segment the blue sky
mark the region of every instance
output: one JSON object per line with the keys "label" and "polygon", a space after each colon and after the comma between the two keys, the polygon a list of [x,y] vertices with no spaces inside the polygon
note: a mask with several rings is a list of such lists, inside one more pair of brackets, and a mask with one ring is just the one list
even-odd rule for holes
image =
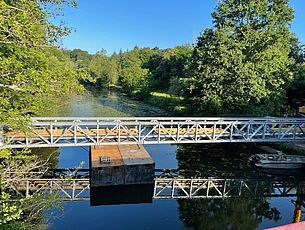
{"label": "blue sky", "polygon": [[[67,37],[63,39],[63,47],[70,49],[79,48],[94,53],[102,49],[106,49],[109,55],[115,51],[131,49],[136,45],[143,47],[155,47],[166,48],[187,43],[193,43],[203,29],[212,26],[212,21],[211,14],[216,6],[217,0],[145,0],[78,0],[78,9],[69,8],[65,10],[65,15],[64,19],[69,26],[76,30]],[[296,33],[301,41],[305,42],[304,22],[305,22],[305,0],[291,0],[290,3],[295,11],[295,18],[291,30]]]}

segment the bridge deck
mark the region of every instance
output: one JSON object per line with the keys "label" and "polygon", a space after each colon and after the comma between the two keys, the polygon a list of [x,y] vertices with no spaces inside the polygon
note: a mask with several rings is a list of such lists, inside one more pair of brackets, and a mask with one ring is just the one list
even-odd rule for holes
{"label": "bridge deck", "polygon": [[[30,137],[32,138],[48,137],[52,135],[55,137],[59,137],[63,135],[66,137],[74,137],[74,134],[78,137],[93,136],[97,136],[97,135],[101,136],[112,135],[116,136],[120,133],[121,137],[130,135],[128,134],[136,135],[139,133],[137,129],[117,130],[111,130],[107,128],[106,129],[100,128],[102,129],[94,129],[86,128],[81,130],[77,130],[75,134],[72,130],[60,129],[51,130],[49,129],[35,129],[35,132],[31,131],[27,132],[21,131],[10,131],[5,133],[3,137],[10,138],[21,138]],[[155,130],[163,134],[177,134],[178,132],[181,134],[196,134],[196,129],[194,128],[189,130],[186,128],[161,128]],[[206,134],[204,133],[213,134],[213,128],[209,128],[203,129],[203,128],[197,130],[197,134]],[[220,128],[215,128],[215,134],[219,134],[223,132],[226,133],[230,133]]]}

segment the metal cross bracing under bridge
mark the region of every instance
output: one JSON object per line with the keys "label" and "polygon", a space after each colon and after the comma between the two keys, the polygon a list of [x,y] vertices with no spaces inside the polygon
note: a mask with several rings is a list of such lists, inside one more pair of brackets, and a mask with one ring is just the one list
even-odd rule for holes
{"label": "metal cross bracing under bridge", "polygon": [[[172,178],[160,178],[156,177],[154,184],[153,199],[194,199],[198,198],[209,199],[218,199],[240,197],[248,198],[271,197],[284,197],[297,196],[297,191],[305,186],[304,181],[288,180],[247,179],[243,179],[207,178],[182,178],[178,177]],[[89,191],[90,187],[90,179],[86,178],[70,179],[51,178],[47,179],[29,179],[9,180],[5,181],[10,184],[10,188],[25,196],[27,196],[40,191],[49,193],[54,191],[58,191],[63,196],[63,200],[82,200],[89,199],[90,195]]]}
{"label": "metal cross bracing under bridge", "polygon": [[235,142],[275,142],[284,141],[305,140],[305,118],[281,118],[273,117],[261,118],[250,117],[246,118],[230,117],[224,117],[222,118],[214,117],[131,117],[111,118],[69,117],[32,117],[32,122],[29,126],[28,131],[22,131],[14,130],[4,126],[2,132],[0,132],[0,148],[48,147],[79,146],[126,144],[145,144],[168,143],[212,143]]}

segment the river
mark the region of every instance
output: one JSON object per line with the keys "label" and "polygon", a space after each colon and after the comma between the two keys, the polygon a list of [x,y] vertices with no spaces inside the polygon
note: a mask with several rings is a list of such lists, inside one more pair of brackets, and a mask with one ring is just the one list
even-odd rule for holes
{"label": "river", "polygon": [[[49,220],[49,229],[182,229],[261,229],[291,223],[293,218],[295,197],[280,197],[268,198],[260,197],[255,199],[247,198],[205,199],[187,199],[177,200],[173,199],[163,200],[155,200],[151,203],[91,206],[89,201],[62,202],[63,210],[53,210],[47,213]],[[187,170],[195,170],[202,176],[212,176],[216,177],[230,175],[256,176],[260,174],[250,167],[248,163],[249,156],[257,151],[254,145],[230,144],[178,145],[162,144],[158,145],[145,145],[146,149],[156,163],[156,168]],[[166,111],[130,99],[116,93],[91,92],[87,94],[75,96],[64,100],[52,116],[142,116],[166,116]],[[66,147],[58,149],[57,168],[68,168],[77,167],[82,161],[84,169],[89,167],[88,147]],[[302,214],[301,219],[305,219]]]}

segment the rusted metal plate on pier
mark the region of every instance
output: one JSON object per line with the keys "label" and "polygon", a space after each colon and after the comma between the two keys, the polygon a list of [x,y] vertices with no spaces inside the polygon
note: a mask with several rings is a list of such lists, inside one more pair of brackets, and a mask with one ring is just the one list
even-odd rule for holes
{"label": "rusted metal plate on pier", "polygon": [[107,186],[124,185],[142,184],[146,184],[153,183],[154,179],[154,174],[155,164],[148,153],[142,145],[131,145],[121,146],[116,145],[112,146],[95,146],[91,147],[90,151],[91,161],[91,187]]}
{"label": "rusted metal plate on pier", "polygon": [[[113,145],[115,146],[92,146],[90,150],[91,154],[91,167],[93,168],[107,166],[107,167],[114,166],[120,166],[124,164],[118,145]],[[112,161],[102,163],[101,161],[101,157],[104,157],[106,162],[106,159],[110,159]]]}

